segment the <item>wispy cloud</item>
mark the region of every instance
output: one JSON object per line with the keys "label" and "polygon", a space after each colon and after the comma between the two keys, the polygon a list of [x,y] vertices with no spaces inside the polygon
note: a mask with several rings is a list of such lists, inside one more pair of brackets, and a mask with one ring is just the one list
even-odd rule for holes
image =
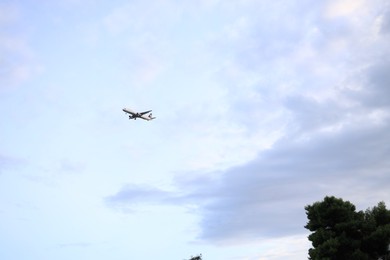
{"label": "wispy cloud", "polygon": [[0,174],[6,169],[17,167],[25,164],[25,161],[19,158],[17,158],[5,155],[0,154]]}
{"label": "wispy cloud", "polygon": [[5,30],[0,31],[0,62],[1,88],[6,88],[18,85],[40,72],[43,68],[37,62],[31,47],[29,45],[27,38],[27,32],[24,31],[16,33],[12,28],[19,26],[21,26],[21,21],[22,13],[17,4],[7,3],[9,4],[0,4],[0,24]]}
{"label": "wispy cloud", "polygon": [[58,246],[62,248],[70,248],[68,247],[75,248],[86,248],[92,246],[92,244],[91,243],[81,242],[73,242],[71,243],[67,243],[59,244]]}
{"label": "wispy cloud", "polygon": [[106,197],[105,201],[108,206],[116,208],[123,209],[131,211],[133,208],[141,203],[153,203],[151,204],[160,203],[164,203],[171,200],[175,195],[172,193],[152,186],[142,185],[128,184],[123,187],[120,191],[115,194],[111,196]]}

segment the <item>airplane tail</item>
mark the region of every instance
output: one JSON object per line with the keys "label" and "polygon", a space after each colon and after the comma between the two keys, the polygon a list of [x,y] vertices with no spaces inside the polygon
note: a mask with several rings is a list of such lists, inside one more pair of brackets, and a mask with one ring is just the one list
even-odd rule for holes
{"label": "airplane tail", "polygon": [[157,117],[153,117],[151,112],[148,116],[150,120],[152,120],[156,118]]}

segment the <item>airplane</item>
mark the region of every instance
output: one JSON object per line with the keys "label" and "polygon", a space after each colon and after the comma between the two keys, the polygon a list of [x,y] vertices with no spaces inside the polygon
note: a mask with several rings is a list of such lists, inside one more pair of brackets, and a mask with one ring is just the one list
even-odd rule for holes
{"label": "airplane", "polygon": [[151,111],[153,110],[149,110],[144,112],[136,112],[128,108],[123,108],[122,110],[126,113],[130,114],[129,115],[129,119],[132,119],[137,120],[135,119],[140,118],[149,121],[154,119],[157,117],[153,117]]}

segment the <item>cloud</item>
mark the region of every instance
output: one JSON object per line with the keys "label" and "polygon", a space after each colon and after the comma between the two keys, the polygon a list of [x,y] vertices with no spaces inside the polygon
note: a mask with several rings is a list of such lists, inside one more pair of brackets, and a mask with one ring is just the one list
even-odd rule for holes
{"label": "cloud", "polygon": [[[351,75],[343,82],[352,82],[360,86],[356,91],[345,88],[333,89],[334,93],[324,97],[312,94],[308,96],[306,92],[291,94],[282,99],[282,104],[287,112],[289,121],[284,137],[280,138],[269,150],[260,152],[256,159],[241,166],[235,167],[223,172],[218,181],[205,182],[191,198],[198,198],[201,218],[201,231],[200,238],[209,241],[229,242],[248,241],[263,237],[279,237],[304,233],[305,217],[303,207],[329,194],[344,197],[357,202],[365,208],[389,197],[387,187],[390,182],[389,174],[390,142],[390,117],[388,85],[390,81],[388,75],[388,53],[385,48],[382,53],[384,57],[378,58],[373,55],[368,67]],[[206,199],[202,193],[205,189],[210,190]],[[370,50],[374,54],[374,45]]]}
{"label": "cloud", "polygon": [[174,20],[175,21],[180,14],[179,8],[171,2],[167,1],[163,2],[158,1],[151,5],[146,4],[141,1],[134,1],[129,4],[125,4],[113,9],[109,13],[104,19],[103,23],[105,27],[110,33],[119,34],[128,31],[132,32],[145,33],[151,32],[160,33],[165,30],[155,30],[160,29],[164,26],[170,26]]}
{"label": "cloud", "polygon": [[60,164],[59,171],[63,173],[79,173],[85,170],[86,167],[84,162],[76,161],[72,161],[67,159],[63,159]]}
{"label": "cloud", "polygon": [[91,243],[81,242],[76,242],[72,243],[67,243],[59,244],[58,247],[63,248],[84,248],[91,247],[92,245]]}
{"label": "cloud", "polygon": [[194,207],[201,218],[199,239],[215,243],[241,243],[263,238],[275,238],[305,233],[305,219],[304,206],[322,198],[326,195],[334,195],[358,202],[368,207],[388,197],[388,183],[390,183],[390,150],[387,145],[390,141],[390,126],[388,123],[382,126],[370,126],[348,129],[338,133],[322,133],[308,140],[282,140],[270,150],[262,153],[254,160],[244,165],[231,168],[214,178],[203,177],[176,183],[179,193],[163,191],[157,188],[134,186],[127,186],[107,200],[111,203],[120,204],[126,206],[147,203]]}
{"label": "cloud", "polygon": [[[242,237],[284,235],[303,232],[303,206],[315,198],[319,199],[327,194],[334,194],[350,198],[367,206],[368,201],[379,201],[388,197],[387,186],[390,181],[389,175],[390,141],[390,111],[388,105],[390,98],[387,86],[390,80],[384,72],[388,70],[388,63],[380,60],[365,71],[365,84],[359,95],[353,95],[349,92],[341,91],[340,95],[350,99],[354,98],[355,106],[350,106],[332,101],[318,103],[299,96],[287,101],[286,106],[292,114],[291,124],[299,125],[297,133],[290,131],[268,151],[259,154],[258,158],[247,164],[224,172],[223,183],[216,193],[220,194],[212,204],[205,207],[205,213],[202,223],[203,229],[202,238],[216,240],[228,237]],[[376,117],[379,107],[382,112]],[[250,222],[258,217],[254,224]],[[226,234],[228,229],[232,234]],[[229,211],[220,210],[221,207]]]}
{"label": "cloud", "polygon": [[329,136],[318,137],[314,140],[302,143],[290,144],[284,143],[258,158],[254,161],[243,166],[231,169],[224,173],[220,187],[215,192],[216,196],[209,199],[213,202],[202,206],[203,217],[201,222],[202,230],[201,238],[208,240],[242,239],[253,239],[257,237],[267,237],[291,235],[304,232],[303,226],[305,217],[303,207],[307,204],[328,194],[351,197],[359,201],[369,194],[379,200],[389,182],[389,166],[387,162],[390,154],[385,144],[390,142],[389,127],[369,130],[359,132],[351,131],[335,137]]}
{"label": "cloud", "polygon": [[390,76],[388,72],[390,69],[390,58],[388,54],[385,57],[376,64],[375,64],[368,69],[368,75],[367,84],[370,85],[366,88],[361,90],[359,94],[360,98],[365,105],[369,105],[370,107],[383,108],[389,108],[390,104],[390,89],[388,85],[390,81]]}
{"label": "cloud", "polygon": [[36,58],[28,42],[24,33],[15,33],[16,29],[20,26],[20,22],[22,14],[17,5],[11,4],[0,4],[0,25],[6,29],[0,32],[0,78],[1,88],[11,87],[22,83],[29,79],[33,76],[37,74],[42,70],[41,66],[37,63]]}
{"label": "cloud", "polygon": [[[304,206],[322,199],[325,195],[335,195],[357,203],[363,210],[389,197],[388,185],[390,181],[390,124],[389,61],[386,30],[375,30],[378,16],[384,21],[388,18],[371,11],[379,9],[382,3],[370,8],[367,2],[360,1],[358,5],[351,2],[337,6],[318,6],[312,10],[309,3],[303,4],[302,9],[290,7],[278,12],[279,5],[272,6],[264,19],[250,17],[243,20],[237,17],[215,42],[222,47],[216,56],[222,60],[217,77],[228,88],[226,116],[242,129],[240,133],[249,134],[248,140],[271,125],[270,131],[278,129],[281,133],[268,149],[261,148],[254,159],[240,165],[217,171],[191,173],[190,177],[179,176],[174,182],[175,191],[165,191],[155,187],[126,185],[116,194],[108,198],[108,202],[124,207],[146,203],[175,205],[189,208],[199,215],[199,239],[211,243],[244,243],[258,239],[284,237],[304,234],[306,221]],[[368,23],[358,23],[349,16],[356,10]],[[272,17],[285,17],[285,23],[274,22]],[[296,18],[290,25],[288,17]],[[329,0],[328,5],[336,3]]]}
{"label": "cloud", "polygon": [[384,8],[383,16],[381,18],[381,22],[380,29],[381,27],[381,32],[385,34],[389,34],[390,32],[390,4],[387,4],[386,8]]}
{"label": "cloud", "polygon": [[0,23],[3,24],[8,24],[14,22],[19,18],[20,14],[20,13],[17,7],[14,5],[2,3],[0,5]]}
{"label": "cloud", "polygon": [[8,156],[0,154],[0,174],[3,173],[4,170],[11,168],[17,167],[24,164],[25,162],[22,160],[21,159]]}
{"label": "cloud", "polygon": [[121,208],[130,209],[135,206],[141,203],[163,203],[172,199],[174,195],[171,193],[151,186],[143,185],[128,184],[123,187],[120,191],[115,194],[111,196],[106,197],[105,200],[106,204],[112,207],[117,208]]}
{"label": "cloud", "polygon": [[329,1],[329,3],[327,9],[327,15],[332,17],[343,16],[349,16],[353,14],[360,9],[361,10],[365,1],[363,0],[346,0],[341,2],[339,1]]}

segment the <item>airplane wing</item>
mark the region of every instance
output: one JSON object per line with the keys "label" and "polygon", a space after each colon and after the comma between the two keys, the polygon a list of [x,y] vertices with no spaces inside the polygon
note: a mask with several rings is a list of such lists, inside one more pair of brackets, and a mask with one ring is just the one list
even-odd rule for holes
{"label": "airplane wing", "polygon": [[148,115],[143,115],[139,118],[141,118],[148,121],[155,119],[157,117],[153,117],[151,113]]}
{"label": "airplane wing", "polygon": [[149,110],[147,111],[138,113],[141,115],[141,116],[151,112],[153,110]]}

